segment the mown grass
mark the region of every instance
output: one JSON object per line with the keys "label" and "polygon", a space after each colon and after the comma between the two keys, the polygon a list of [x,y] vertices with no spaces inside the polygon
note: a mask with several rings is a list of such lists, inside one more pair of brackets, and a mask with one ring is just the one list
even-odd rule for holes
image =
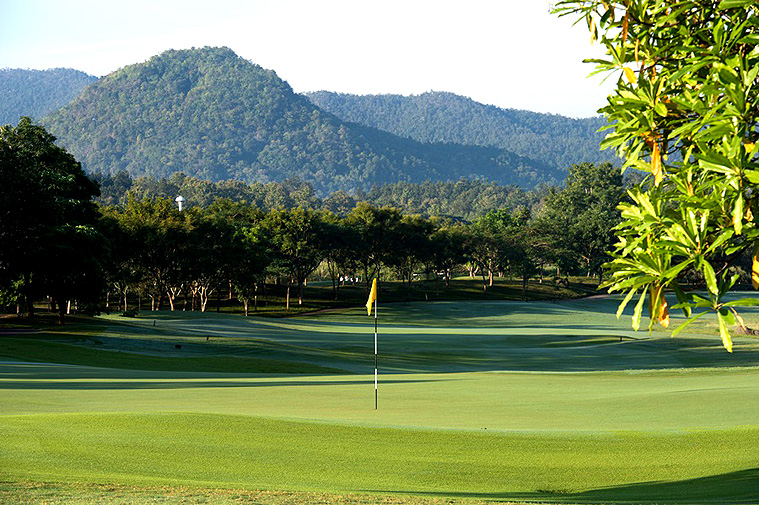
{"label": "mown grass", "polygon": [[675,340],[664,333],[634,333],[614,316],[616,300],[533,301],[417,302],[380,306],[380,410],[374,411],[372,323],[362,308],[284,319],[257,319],[221,314],[149,313],[132,320],[115,316],[77,320],[61,329],[43,325],[37,334],[0,336],[0,431],[0,502],[51,501],[161,502],[165,493],[177,502],[230,502],[252,500],[267,503],[424,503],[511,501],[572,503],[759,503],[759,338],[736,338],[735,354],[725,353],[714,330],[707,324]]}
{"label": "mown grass", "polygon": [[[0,417],[0,437],[6,441],[0,454],[3,481],[29,479],[40,481],[117,482],[124,484],[277,489],[304,491],[443,496],[500,499],[568,501],[635,499],[641,501],[668,499],[736,502],[759,495],[758,428],[670,433],[553,434],[374,428],[227,415],[181,413],[183,414],[47,414]],[[738,479],[743,485],[726,495],[722,486]],[[714,486],[694,486],[695,479],[714,479]]]}
{"label": "mown grass", "polygon": [[[117,484],[108,484],[44,482],[0,482],[0,503],[17,505],[43,503],[49,505],[107,503],[111,504],[160,503],[170,504],[179,503],[208,503],[224,505],[247,503],[278,505],[365,505],[369,504],[388,505],[483,505],[493,501],[466,498],[460,499],[389,495],[384,496],[355,493],[336,493],[270,490],[254,490],[176,486],[141,486]],[[510,505],[499,500],[502,505]]]}
{"label": "mown grass", "polygon": [[0,337],[0,356],[8,359],[33,362],[50,362],[66,364],[122,369],[241,373],[270,374],[324,374],[328,375],[346,373],[344,370],[312,364],[261,358],[228,356],[178,357],[155,356],[121,351],[113,351],[84,347],[80,345],[61,343],[44,339],[44,334],[29,338]]}

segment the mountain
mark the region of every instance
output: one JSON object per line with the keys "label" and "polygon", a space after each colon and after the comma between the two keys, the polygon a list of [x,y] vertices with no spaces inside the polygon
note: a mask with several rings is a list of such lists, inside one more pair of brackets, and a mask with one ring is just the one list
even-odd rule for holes
{"label": "mountain", "polygon": [[0,69],[0,124],[16,124],[21,116],[27,116],[37,119],[41,118],[62,107],[72,100],[87,86],[95,82],[97,78],[80,71],[71,69],[59,68],[46,70]]}
{"label": "mountain", "polygon": [[619,165],[619,160],[609,151],[599,151],[599,144],[605,135],[597,131],[607,123],[603,118],[572,119],[564,116],[501,108],[476,102],[469,98],[445,92],[430,92],[412,96],[390,95],[371,95],[363,96],[321,91],[306,94],[314,104],[344,120],[375,128],[422,142],[442,142],[504,149],[563,170],[575,164],[587,161],[596,163],[608,161]]}
{"label": "mountain", "polygon": [[277,181],[295,176],[311,184],[321,194],[340,189],[352,191],[392,182],[476,178],[529,187],[542,182],[558,182],[564,175],[547,164],[497,148],[424,143],[362,125],[346,122],[314,105],[307,97],[297,94],[276,74],[237,56],[230,48],[206,48],[168,51],[140,64],[130,65],[101,79],[85,89],[77,98],[42,122],[88,171],[114,175],[123,170],[134,176],[168,177],[176,171],[208,180]]}

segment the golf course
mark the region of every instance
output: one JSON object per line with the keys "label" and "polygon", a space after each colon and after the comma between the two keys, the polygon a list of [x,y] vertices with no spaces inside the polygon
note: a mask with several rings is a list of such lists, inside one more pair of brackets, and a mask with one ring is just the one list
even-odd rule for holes
{"label": "golf course", "polygon": [[[676,338],[662,332],[631,331],[628,315],[616,320],[617,297],[593,297],[574,300],[516,302],[512,301],[420,302],[379,305],[379,404],[374,408],[373,321],[362,306],[288,318],[246,318],[239,315],[175,311],[142,312],[134,319],[112,314],[79,319],[68,325],[20,329],[9,323],[0,328],[0,502],[88,503],[92,502],[325,503],[442,503],[461,502],[619,503],[759,503],[759,338],[735,336],[735,353],[724,351],[715,321],[703,318]],[[759,312],[744,311],[748,326],[759,323]]]}

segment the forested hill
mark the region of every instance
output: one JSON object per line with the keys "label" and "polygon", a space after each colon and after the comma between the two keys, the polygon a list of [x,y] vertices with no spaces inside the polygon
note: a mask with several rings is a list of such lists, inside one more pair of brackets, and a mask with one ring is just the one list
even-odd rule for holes
{"label": "forested hill", "polygon": [[274,73],[237,56],[229,48],[206,48],[165,52],[144,63],[128,66],[99,80],[64,108],[42,122],[89,171],[113,175],[123,170],[135,176],[167,177],[177,171],[208,180],[277,181],[294,176],[312,184],[319,193],[343,190],[369,189],[375,185],[401,181],[448,180],[480,178],[500,183],[531,187],[540,182],[561,182],[564,174],[547,165],[498,148],[423,143],[365,126],[345,122],[313,105],[305,96],[294,93],[290,86]]}
{"label": "forested hill", "polygon": [[358,123],[422,142],[444,142],[504,149],[542,162],[565,171],[571,165],[587,161],[596,163],[607,161],[620,164],[610,151],[599,151],[599,144],[605,134],[597,132],[606,123],[603,118],[572,119],[564,116],[501,108],[476,102],[469,98],[446,92],[430,92],[419,95],[406,96],[385,94],[362,96],[321,91],[306,94],[314,104],[344,120]]}
{"label": "forested hill", "polygon": [[0,69],[0,125],[17,124],[21,116],[28,116],[39,120],[46,115],[59,109],[70,102],[88,85],[95,82],[97,78],[77,70],[60,68],[47,70]]}

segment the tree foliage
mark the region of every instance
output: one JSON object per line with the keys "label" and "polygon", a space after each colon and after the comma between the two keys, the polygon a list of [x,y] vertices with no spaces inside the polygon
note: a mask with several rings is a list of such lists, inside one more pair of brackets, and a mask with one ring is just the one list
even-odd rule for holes
{"label": "tree foliage", "polygon": [[97,78],[77,70],[60,68],[44,70],[14,69],[0,69],[0,120],[0,124],[17,124],[21,117],[29,117],[40,119],[64,106],[70,102],[87,86],[95,82]]}
{"label": "tree foliage", "polygon": [[[744,326],[734,307],[759,303],[759,299],[738,299],[727,296],[737,279],[729,269],[743,251],[754,249],[754,288],[759,287],[759,199],[759,166],[756,159],[757,121],[759,106],[759,8],[750,0],[668,0],[584,1],[570,0],[558,3],[559,13],[577,15],[588,24],[593,39],[600,39],[609,57],[595,61],[598,71],[619,75],[618,87],[603,110],[612,125],[603,145],[614,148],[625,158],[625,165],[650,173],[646,181],[629,192],[632,202],[621,205],[623,221],[616,230],[620,239],[609,267],[612,278],[607,285],[610,290],[627,293],[619,311],[637,295],[632,327],[638,329],[644,304],[648,301],[650,328],[656,322],[669,326],[669,313],[665,290],[674,290],[677,300],[688,320],[672,333],[676,334],[687,324],[709,312],[716,315],[724,348],[733,351],[729,327],[736,322]],[[686,293],[681,284],[683,274],[691,269],[702,276],[706,294]]]}
{"label": "tree foliage", "polygon": [[4,182],[0,196],[0,287],[14,286],[12,295],[24,295],[28,312],[33,312],[32,302],[41,295],[52,296],[61,308],[63,301],[73,298],[85,299],[98,296],[106,246],[96,227],[98,212],[91,198],[99,194],[96,183],[87,177],[79,164],[71,154],[54,144],[56,138],[24,116],[16,127],[10,126],[0,127],[0,179]]}
{"label": "tree foliage", "polygon": [[503,149],[534,159],[561,170],[581,160],[596,163],[617,161],[613,155],[598,148],[602,137],[597,130],[605,124],[600,117],[580,119],[513,109],[505,109],[476,102],[472,99],[446,92],[429,92],[413,96],[390,95],[372,95],[362,96],[322,91],[305,94],[313,103],[344,120],[358,123],[426,143],[451,143]]}

